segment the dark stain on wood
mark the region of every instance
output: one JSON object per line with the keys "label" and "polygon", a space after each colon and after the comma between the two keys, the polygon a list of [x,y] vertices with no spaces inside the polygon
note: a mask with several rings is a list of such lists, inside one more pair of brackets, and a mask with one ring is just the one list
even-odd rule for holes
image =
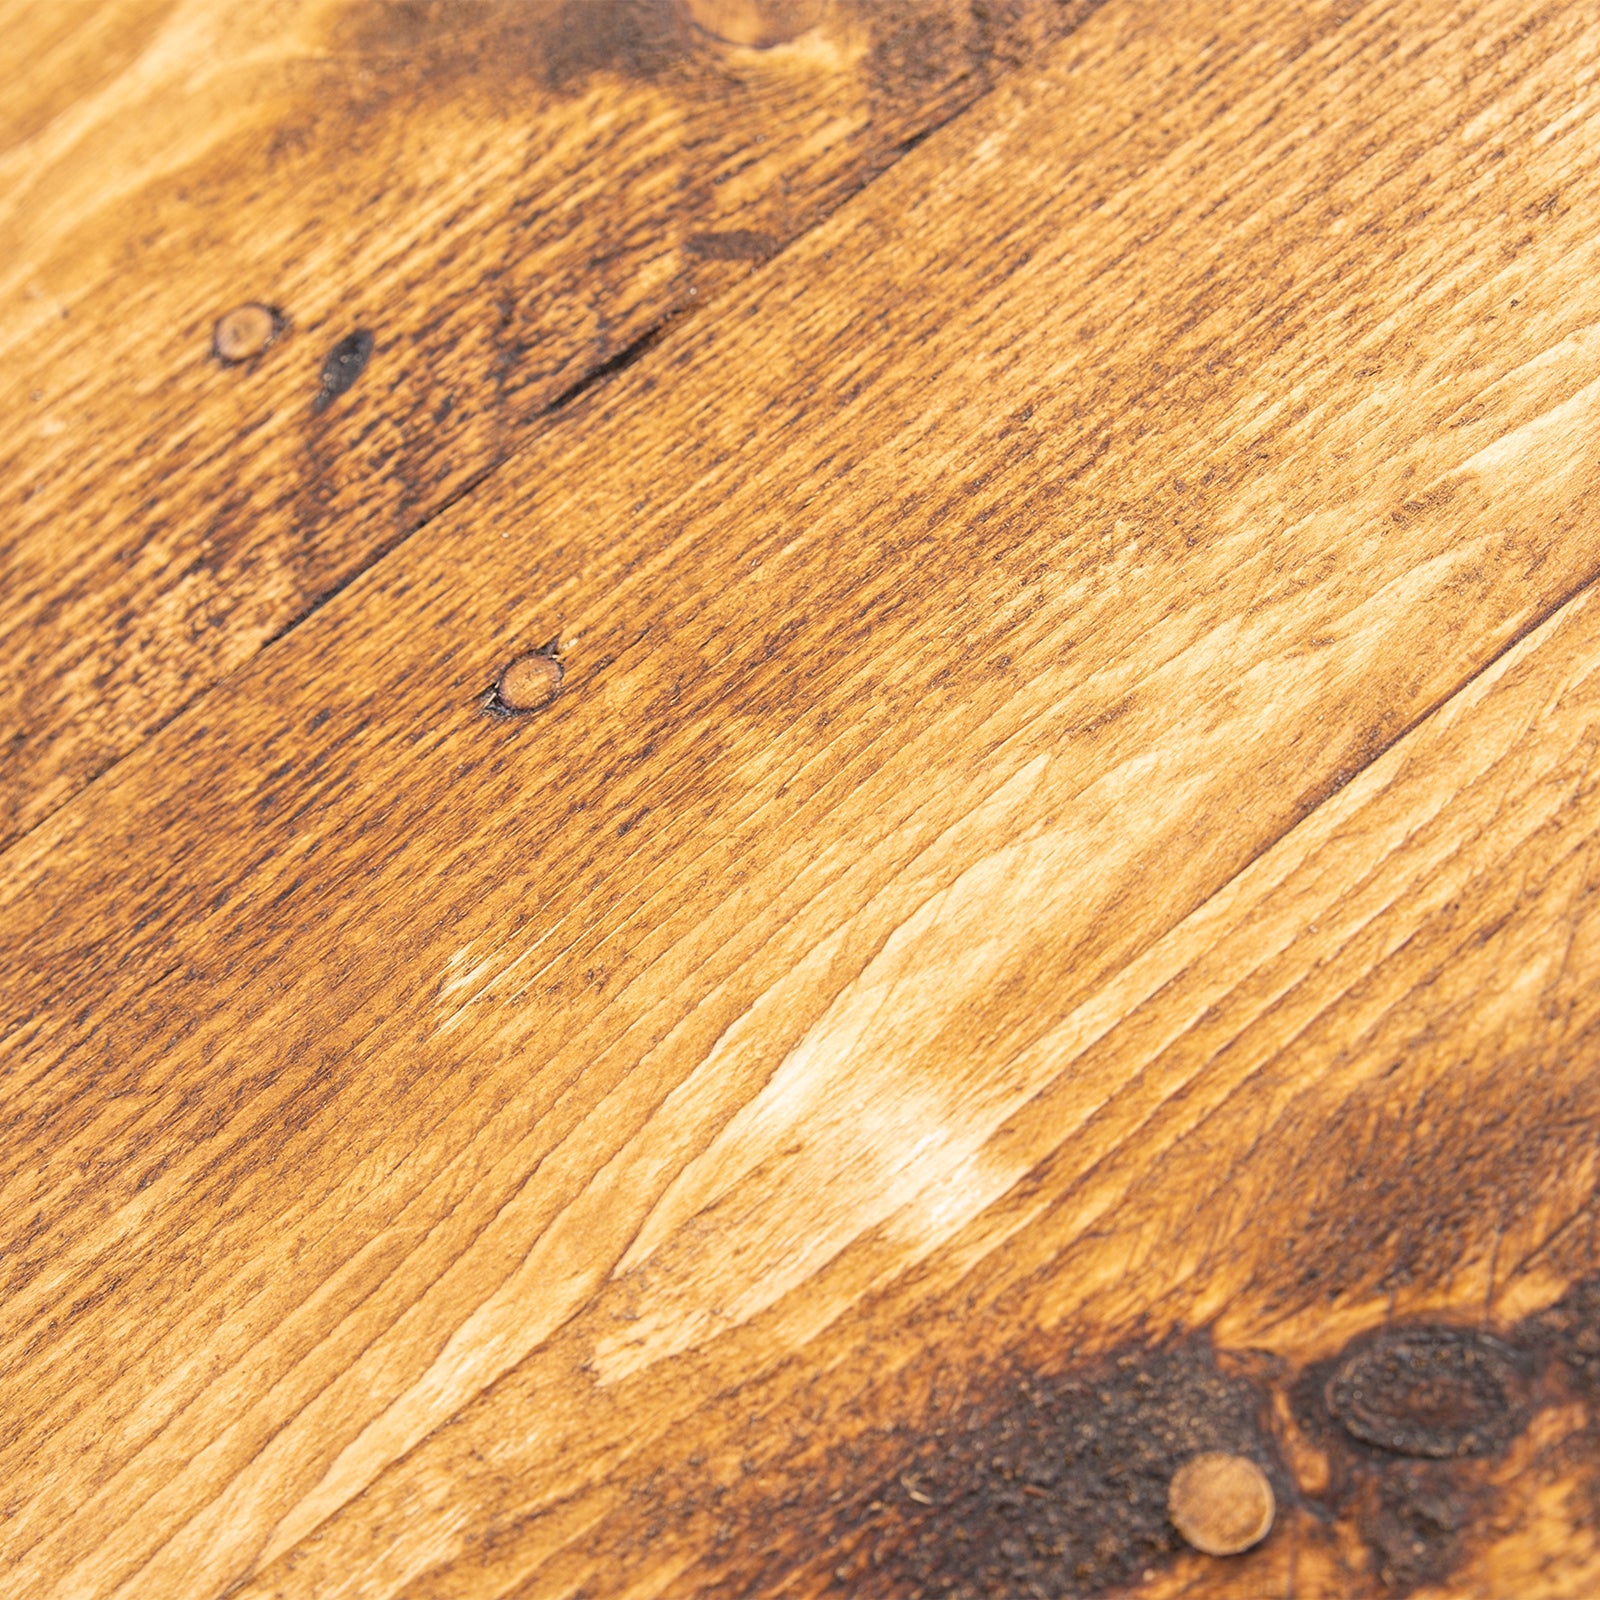
{"label": "dark stain on wood", "polygon": [[[1294,1489],[1271,1438],[1266,1388],[1256,1380],[1255,1361],[1221,1357],[1203,1332],[1154,1343],[1130,1342],[1086,1360],[1044,1336],[980,1364],[933,1356],[934,1370],[910,1381],[920,1396],[919,1415],[865,1429],[834,1450],[804,1459],[752,1496],[727,1483],[696,1497],[701,1503],[738,1502],[741,1532],[719,1537],[720,1553],[754,1547],[764,1555],[728,1565],[704,1591],[721,1595],[830,1593],[978,1600],[979,1596],[1067,1597],[1098,1594],[1135,1582],[1167,1565],[1187,1547],[1168,1516],[1168,1490],[1175,1471],[1194,1456],[1211,1450],[1239,1454],[1262,1466],[1280,1499]],[[792,1529],[799,1537],[770,1536],[774,1526]]]}
{"label": "dark stain on wood", "polygon": [[1009,1364],[983,1376],[981,1393],[965,1395],[914,1442],[891,1472],[868,1486],[829,1532],[850,1550],[832,1574],[847,1591],[950,1595],[955,1600],[1000,1594],[1055,1597],[1097,1592],[1124,1584],[1170,1559],[1182,1546],[1167,1512],[1170,1478],[1185,1461],[1207,1450],[1243,1454],[1274,1474],[1259,1395],[1247,1381],[1221,1373],[1208,1340],[1193,1337],[1153,1350],[1130,1346],[1099,1362],[1058,1375]]}
{"label": "dark stain on wood", "polygon": [[[1582,1281],[1560,1303],[1498,1334],[1428,1322],[1369,1330],[1330,1359],[1296,1370],[1263,1352],[1218,1348],[1204,1329],[1155,1342],[1131,1338],[1103,1353],[1079,1358],[1061,1334],[1031,1333],[1007,1351],[985,1351],[983,1337],[951,1327],[894,1378],[831,1379],[829,1392],[853,1397],[827,1418],[807,1416],[812,1440],[760,1469],[747,1441],[735,1473],[713,1464],[669,1497],[681,1515],[722,1518],[713,1553],[686,1587],[719,1595],[847,1593],[910,1600],[1095,1596],[1145,1581],[1187,1553],[1167,1511],[1167,1488],[1178,1467],[1205,1450],[1237,1452],[1262,1466],[1295,1537],[1344,1544],[1359,1558],[1349,1572],[1352,1595],[1396,1596],[1448,1580],[1497,1526],[1505,1456],[1539,1409],[1600,1397],[1600,1276]],[[1286,1428],[1327,1456],[1330,1475],[1313,1493],[1295,1482]],[[1581,1478],[1600,1494],[1600,1431],[1593,1416],[1573,1443]],[[1244,1571],[1282,1535],[1276,1527],[1256,1550],[1230,1559]]]}
{"label": "dark stain on wood", "polygon": [[1396,1454],[1441,1459],[1495,1453],[1520,1431],[1524,1417],[1525,1374],[1519,1371],[1514,1352],[1484,1333],[1447,1326],[1427,1326],[1381,1331],[1345,1356],[1326,1382],[1326,1406],[1353,1438]]}
{"label": "dark stain on wood", "polygon": [[650,82],[664,75],[690,53],[696,41],[686,13],[679,6],[658,0],[614,0],[599,6],[591,0],[566,0],[548,23],[544,78],[552,89],[560,89],[604,71]]}
{"label": "dark stain on wood", "polygon": [[[1371,1573],[1385,1593],[1403,1593],[1448,1579],[1494,1523],[1497,1492],[1490,1469],[1525,1428],[1537,1410],[1575,1398],[1600,1399],[1592,1385],[1600,1338],[1600,1276],[1581,1281],[1562,1301],[1496,1337],[1477,1329],[1430,1324],[1383,1328],[1353,1340],[1336,1360],[1310,1365],[1293,1385],[1290,1405],[1299,1426],[1330,1457],[1329,1487],[1311,1502],[1322,1520],[1351,1520],[1370,1556]],[[1583,1430],[1592,1448],[1581,1452],[1589,1481],[1600,1482],[1594,1415]]]}
{"label": "dark stain on wood", "polygon": [[578,92],[599,73],[643,83],[656,82],[684,62],[699,40],[680,7],[665,0],[567,0],[563,3],[526,4],[524,0],[492,0],[474,5],[440,4],[435,0],[360,0],[336,17],[332,36],[337,46],[367,61],[381,61],[387,70],[397,69],[434,91],[518,79],[550,92]]}
{"label": "dark stain on wood", "polygon": [[1464,1481],[1462,1474],[1438,1463],[1406,1462],[1382,1463],[1364,1477],[1355,1500],[1355,1523],[1372,1560],[1374,1574],[1387,1591],[1407,1592],[1419,1586],[1444,1581],[1461,1563],[1473,1525],[1491,1512],[1493,1499],[1479,1485]]}
{"label": "dark stain on wood", "polygon": [[762,261],[773,255],[778,248],[778,242],[771,234],[757,230],[736,229],[722,232],[693,234],[686,239],[684,247],[687,252],[702,259],[729,261]]}
{"label": "dark stain on wood", "polygon": [[313,403],[313,411],[320,414],[335,399],[347,392],[357,381],[365,369],[374,348],[374,337],[370,330],[358,329],[339,340],[329,351],[321,369],[318,393]]}
{"label": "dark stain on wood", "polygon": [[1600,1405],[1600,1275],[1580,1280],[1566,1296],[1545,1311],[1529,1319],[1526,1333],[1531,1344],[1552,1354],[1558,1360],[1575,1393],[1590,1405]]}

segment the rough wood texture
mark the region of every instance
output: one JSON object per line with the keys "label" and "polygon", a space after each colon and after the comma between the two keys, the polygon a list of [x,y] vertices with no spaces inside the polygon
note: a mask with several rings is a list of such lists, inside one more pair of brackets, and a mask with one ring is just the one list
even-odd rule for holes
{"label": "rough wood texture", "polygon": [[[31,825],[513,451],[532,420],[803,232],[1001,73],[1077,22],[1090,0],[970,8],[958,0],[839,0],[777,49],[743,49],[715,39],[670,0],[323,0],[286,6],[275,0],[7,0],[0,144],[0,626],[0,845]],[[285,333],[255,362],[225,368],[211,354],[215,319],[252,300],[282,311]],[[319,374],[331,346],[360,328],[373,335],[371,360],[351,393],[319,407]]]}
{"label": "rough wood texture", "polygon": [[[0,989],[8,1021],[0,1198],[6,1593],[139,1597],[977,1594],[1580,1596],[1600,1581],[1600,1291],[1595,1239],[1600,827],[1600,500],[1600,29],[1575,7],[1115,0],[698,319],[567,409],[521,453],[0,859]],[[1170,1471],[1199,1448],[1249,1453],[1274,1477],[1279,1520],[1257,1551],[1225,1561],[1180,1552],[1163,1510]],[[528,717],[495,715],[495,674],[551,640],[562,659],[560,695]]]}

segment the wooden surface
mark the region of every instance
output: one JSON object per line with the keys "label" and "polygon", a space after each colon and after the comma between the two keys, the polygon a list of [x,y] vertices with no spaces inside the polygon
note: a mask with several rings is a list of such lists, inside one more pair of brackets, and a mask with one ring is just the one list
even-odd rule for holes
{"label": "wooden surface", "polygon": [[[843,0],[778,49],[739,48],[656,0],[5,0],[0,123],[0,404],[10,421],[0,445],[0,621],[7,669],[0,683],[0,844],[27,829],[510,455],[542,415],[753,270],[1088,9],[1091,0],[1036,0],[970,9],[958,0]],[[257,361],[228,369],[211,356],[214,320],[249,301],[281,310],[286,334]],[[373,335],[373,354],[357,390],[319,408],[319,373],[330,347],[359,328]]]}
{"label": "wooden surface", "polygon": [[[784,145],[811,210],[764,264],[729,267],[696,315],[446,484],[404,540],[408,485],[467,457],[421,427],[411,455],[354,442],[425,414],[372,363],[316,425],[352,430],[326,458],[305,445],[326,346],[356,320],[334,294],[249,369],[206,366],[211,306],[183,328],[195,417],[242,429],[238,382],[285,385],[243,468],[325,521],[268,518],[211,643],[170,597],[175,546],[95,567],[106,512],[142,503],[96,448],[50,457],[51,530],[10,535],[19,561],[58,560],[72,604],[5,598],[19,684],[46,681],[40,750],[8,767],[21,835],[0,860],[0,1399],[5,1593],[27,1596],[1067,1595],[1580,1597],[1600,1583],[1600,1168],[1600,599],[1600,25],[1575,6],[1109,0],[1070,34],[1030,12],[994,88],[936,72],[914,115],[947,123],[841,204],[894,141]],[[446,276],[413,271],[391,213],[329,227],[319,248],[397,265],[359,273],[374,327],[438,325],[437,366],[491,413],[464,329],[493,295],[493,233],[520,202],[484,177],[485,219]],[[1185,1553],[1165,1517],[1167,1480],[1190,1454],[1247,1453],[1275,1483],[1274,1532],[1241,1557]],[[7,178],[37,248],[105,297],[104,264],[161,216],[153,154],[117,205]],[[12,148],[37,151],[65,116],[45,66],[121,103],[146,11],[108,6],[49,33]],[[437,119],[582,141],[606,98],[669,93],[610,67],[530,111],[441,78]],[[174,426],[157,476],[182,527],[205,527],[228,467]],[[717,71],[783,75],[867,23],[835,6],[809,31]],[[351,580],[263,651],[314,594],[273,577],[293,527]],[[145,612],[173,631],[115,646],[101,713],[58,663]],[[518,717],[493,692],[504,665],[538,650],[560,662],[559,694]],[[276,92],[222,98],[254,133],[308,113]],[[149,424],[125,379],[97,391],[110,438]],[[85,349],[40,313],[22,339],[63,373]],[[285,194],[335,180],[313,140]],[[14,427],[6,491],[43,459]],[[708,94],[706,138],[749,139]],[[582,181],[635,170],[607,146]],[[213,276],[174,261],[172,296]],[[415,106],[385,136],[425,141]]]}

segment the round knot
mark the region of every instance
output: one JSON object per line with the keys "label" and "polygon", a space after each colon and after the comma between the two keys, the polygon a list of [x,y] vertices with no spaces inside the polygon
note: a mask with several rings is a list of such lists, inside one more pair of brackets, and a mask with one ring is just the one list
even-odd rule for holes
{"label": "round knot", "polygon": [[1261,1541],[1271,1528],[1275,1510],[1274,1494],[1264,1471],[1253,1461],[1243,1456],[1211,1451],[1191,1458],[1175,1473],[1169,1486],[1168,1505],[1172,1522],[1190,1546],[1210,1555],[1229,1555],[1243,1552]]}

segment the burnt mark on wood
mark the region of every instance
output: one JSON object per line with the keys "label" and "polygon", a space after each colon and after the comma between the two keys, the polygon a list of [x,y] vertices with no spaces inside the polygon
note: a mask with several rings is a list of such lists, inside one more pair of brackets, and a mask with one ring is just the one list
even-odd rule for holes
{"label": "burnt mark on wood", "polygon": [[1471,1528],[1490,1511],[1492,1496],[1457,1470],[1435,1463],[1388,1463],[1368,1475],[1357,1497],[1355,1516],[1357,1529],[1371,1557],[1373,1572],[1385,1589],[1399,1593],[1445,1580],[1463,1561]]}
{"label": "burnt mark on wood", "polygon": [[1532,1317],[1524,1324],[1526,1341],[1532,1350],[1557,1364],[1574,1394],[1592,1406],[1600,1407],[1600,1275],[1580,1280],[1560,1301]]}
{"label": "burnt mark on wood", "polygon": [[[869,42],[869,69],[879,105],[895,106],[933,91],[952,107],[969,102],[1003,72],[1021,65],[1043,44],[1077,27],[1101,0],[1058,0],[1034,8],[1018,0],[1004,7],[929,4],[927,0],[673,0],[565,0],[536,5],[516,0],[346,0],[329,18],[323,48],[429,93],[454,95],[512,82],[553,94],[579,94],[599,76],[645,84],[736,81],[737,66],[729,67],[726,43],[765,50],[831,24],[841,38],[864,34]],[[349,97],[373,110],[388,102],[381,90]]]}
{"label": "burnt mark on wood", "polygon": [[720,232],[698,233],[685,238],[684,247],[687,252],[701,259],[709,260],[758,262],[770,258],[779,248],[777,239],[766,231],[735,229]]}
{"label": "burnt mark on wood", "polygon": [[1381,1330],[1343,1359],[1326,1382],[1326,1406],[1353,1438],[1401,1456],[1441,1459],[1497,1453],[1521,1430],[1526,1416],[1526,1379],[1512,1350],[1484,1333],[1448,1326],[1423,1326]]}
{"label": "burnt mark on wood", "polygon": [[873,1578],[893,1592],[931,1590],[964,1600],[999,1593],[1058,1597],[1115,1587],[1166,1561],[1181,1547],[1167,1510],[1170,1481],[1182,1463],[1203,1452],[1223,1451],[1270,1464],[1256,1394],[1247,1382],[1220,1373],[1208,1341],[1192,1337],[1162,1350],[1125,1349],[1093,1367],[1056,1376],[1020,1368],[1006,1373],[986,1404],[958,1411],[871,1489],[869,1503],[883,1506],[844,1569],[844,1587]]}
{"label": "burnt mark on wood", "polygon": [[[872,1595],[897,1600],[1091,1597],[1137,1585],[1181,1558],[1271,1570],[1277,1531],[1244,1553],[1201,1557],[1187,1550],[1172,1518],[1168,1495],[1180,1470],[1206,1452],[1227,1452],[1261,1468],[1293,1539],[1316,1541],[1347,1576],[1350,1596],[1394,1597],[1449,1580],[1503,1526],[1510,1454],[1541,1407],[1600,1400],[1600,1277],[1582,1281],[1556,1306],[1496,1333],[1432,1321],[1363,1332],[1332,1357],[1298,1370],[1260,1352],[1218,1348],[1203,1330],[1160,1341],[1126,1340],[1101,1355],[1077,1356],[1063,1335],[1031,1332],[997,1350],[977,1327],[949,1327],[902,1366],[844,1385],[819,1378],[798,1392],[782,1423],[770,1414],[716,1465],[649,1496],[655,1520],[665,1497],[700,1560],[686,1570],[682,1592],[728,1596],[767,1593]],[[1327,1481],[1302,1488],[1287,1465],[1307,1441],[1328,1459]],[[1600,1430],[1593,1421],[1579,1436],[1581,1481],[1600,1479]]]}
{"label": "burnt mark on wood", "polygon": [[[1600,1276],[1580,1280],[1559,1303],[1496,1336],[1477,1329],[1430,1323],[1385,1327],[1354,1339],[1336,1358],[1307,1367],[1295,1384],[1291,1401],[1298,1426],[1330,1459],[1330,1482],[1314,1503],[1324,1518],[1350,1521],[1368,1553],[1371,1575],[1387,1595],[1447,1581],[1495,1522],[1500,1489],[1493,1470],[1539,1409],[1577,1399],[1600,1403]],[[1600,1435],[1592,1414],[1586,1429],[1588,1479],[1600,1475]]]}
{"label": "burnt mark on wood", "polygon": [[374,335],[368,329],[358,329],[340,339],[329,351],[321,369],[318,393],[313,403],[313,412],[319,414],[354,385],[365,369],[374,348]]}
{"label": "burnt mark on wood", "polygon": [[886,7],[873,31],[871,49],[873,79],[887,91],[900,84],[931,85],[962,71],[972,72],[973,64],[965,19],[946,11],[907,5]]}
{"label": "burnt mark on wood", "polygon": [[1042,1341],[966,1372],[944,1364],[930,1379],[910,1379],[921,1394],[915,1417],[890,1418],[825,1451],[801,1453],[739,1500],[753,1537],[719,1540],[726,1551],[745,1546],[762,1552],[754,1562],[736,1557],[715,1576],[696,1571],[695,1587],[727,1595],[785,1591],[978,1600],[980,1596],[1074,1597],[1112,1591],[1168,1564],[1186,1547],[1169,1515],[1169,1489],[1180,1466],[1206,1452],[1227,1452],[1257,1464],[1281,1498],[1293,1490],[1268,1434],[1264,1391],[1247,1372],[1228,1371],[1204,1334],[1187,1334],[1157,1345],[1129,1343],[1087,1361],[1059,1361]]}

